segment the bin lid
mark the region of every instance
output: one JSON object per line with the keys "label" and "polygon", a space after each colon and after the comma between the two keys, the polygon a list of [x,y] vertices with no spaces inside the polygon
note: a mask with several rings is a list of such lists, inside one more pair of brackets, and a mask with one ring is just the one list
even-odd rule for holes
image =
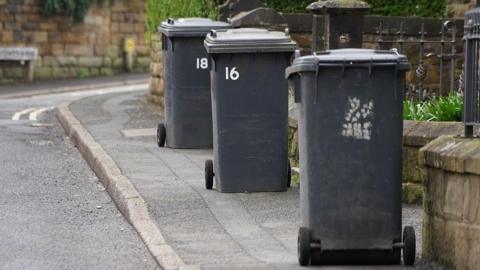
{"label": "bin lid", "polygon": [[272,52],[293,52],[296,48],[296,43],[291,39],[289,35],[283,32],[275,31],[270,31],[266,29],[252,28],[237,28],[239,29],[217,30],[212,30],[210,34],[208,34],[205,41],[205,45],[207,52],[212,54],[223,53],[246,53],[265,52],[263,53]]}
{"label": "bin lid", "polygon": [[171,18],[162,22],[158,29],[158,31],[169,37],[204,37],[213,29],[224,29],[231,28],[231,25],[225,22],[215,21],[211,19],[205,18],[187,18],[171,19]]}
{"label": "bin lid", "polygon": [[406,56],[400,54],[395,50],[383,50],[361,49],[338,49],[317,53],[312,55],[296,58],[291,66],[287,68],[286,73],[287,78],[295,73],[312,71],[316,72],[319,66],[342,66],[346,67],[353,66],[375,67],[388,66],[396,66],[398,70],[410,70],[410,65]]}

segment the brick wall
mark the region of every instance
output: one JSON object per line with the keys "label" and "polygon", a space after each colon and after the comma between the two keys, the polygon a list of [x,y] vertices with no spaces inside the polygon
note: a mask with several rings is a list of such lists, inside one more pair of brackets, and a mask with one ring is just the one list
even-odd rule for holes
{"label": "brick wall", "polygon": [[[61,16],[45,17],[40,10],[40,0],[0,0],[0,47],[18,47],[31,46],[39,49],[39,57],[35,64],[35,78],[40,79],[80,77],[115,74],[124,70],[125,64],[123,45],[125,38],[135,38],[136,46],[133,71],[147,71],[149,66],[149,50],[146,44],[144,35],[146,31],[146,0],[118,0],[112,1],[106,0],[95,4],[85,18],[84,22],[73,25],[69,22],[69,18]],[[16,62],[6,62],[0,61],[0,83],[7,83],[24,80],[27,68]]]}

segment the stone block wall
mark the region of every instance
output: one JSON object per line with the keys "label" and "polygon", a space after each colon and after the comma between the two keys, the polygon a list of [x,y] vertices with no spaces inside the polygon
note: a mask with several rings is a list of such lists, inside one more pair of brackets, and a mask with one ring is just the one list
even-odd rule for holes
{"label": "stone block wall", "polygon": [[154,103],[162,107],[164,106],[164,93],[163,64],[162,37],[160,33],[155,33],[157,34],[152,35],[151,57],[150,72],[151,76],[150,81],[150,91],[149,100]]}
{"label": "stone block wall", "polygon": [[445,136],[433,141],[421,149],[420,160],[425,170],[425,184],[423,250],[424,256],[440,262],[452,269],[472,270],[479,269],[480,259],[480,140]]}
{"label": "stone block wall", "polygon": [[463,18],[466,12],[475,7],[476,0],[449,0],[448,3],[448,7],[453,17],[458,18]]}
{"label": "stone block wall", "polygon": [[[140,0],[119,0],[111,1],[107,0],[95,3],[82,22],[72,25],[68,17],[60,16],[47,17],[42,14],[40,8],[41,0],[0,0],[0,47],[36,47],[39,51],[39,57],[35,64],[35,79],[41,79],[83,77],[103,75],[111,75],[123,71],[126,65],[124,54],[124,42],[126,38],[134,38],[136,45],[134,63],[134,71],[147,71],[149,66],[149,50],[144,36],[146,31],[146,1]],[[9,83],[24,80],[27,68],[16,62],[6,62],[0,61],[0,83]]]}
{"label": "stone block wall", "polygon": [[403,172],[402,176],[403,182],[403,202],[421,204],[423,196],[423,178],[424,180],[423,168],[419,162],[419,152],[422,147],[441,136],[445,135],[456,136],[463,134],[463,124],[456,122],[436,122],[410,121],[404,121],[403,148]]}

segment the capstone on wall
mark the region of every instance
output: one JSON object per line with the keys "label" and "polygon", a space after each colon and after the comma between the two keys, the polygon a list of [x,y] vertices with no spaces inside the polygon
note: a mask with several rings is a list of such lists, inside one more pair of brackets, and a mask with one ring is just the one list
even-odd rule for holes
{"label": "capstone on wall", "polygon": [[480,142],[479,138],[469,139],[454,137],[441,137],[422,148],[420,156],[420,160],[425,170],[424,226],[423,247],[423,255],[447,265],[449,269],[476,270],[480,264],[480,212]]}

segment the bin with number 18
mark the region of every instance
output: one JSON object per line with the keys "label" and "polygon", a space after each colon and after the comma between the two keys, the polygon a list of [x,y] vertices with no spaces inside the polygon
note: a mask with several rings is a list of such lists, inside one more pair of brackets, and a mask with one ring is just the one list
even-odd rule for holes
{"label": "bin with number 18", "polygon": [[157,143],[160,147],[167,146],[173,148],[212,148],[212,120],[210,86],[209,67],[208,57],[203,44],[206,35],[213,29],[231,28],[229,24],[200,18],[187,18],[185,19],[170,19],[162,23],[159,30],[162,34],[162,40],[164,71],[165,99],[165,121],[158,126],[157,133]]}

